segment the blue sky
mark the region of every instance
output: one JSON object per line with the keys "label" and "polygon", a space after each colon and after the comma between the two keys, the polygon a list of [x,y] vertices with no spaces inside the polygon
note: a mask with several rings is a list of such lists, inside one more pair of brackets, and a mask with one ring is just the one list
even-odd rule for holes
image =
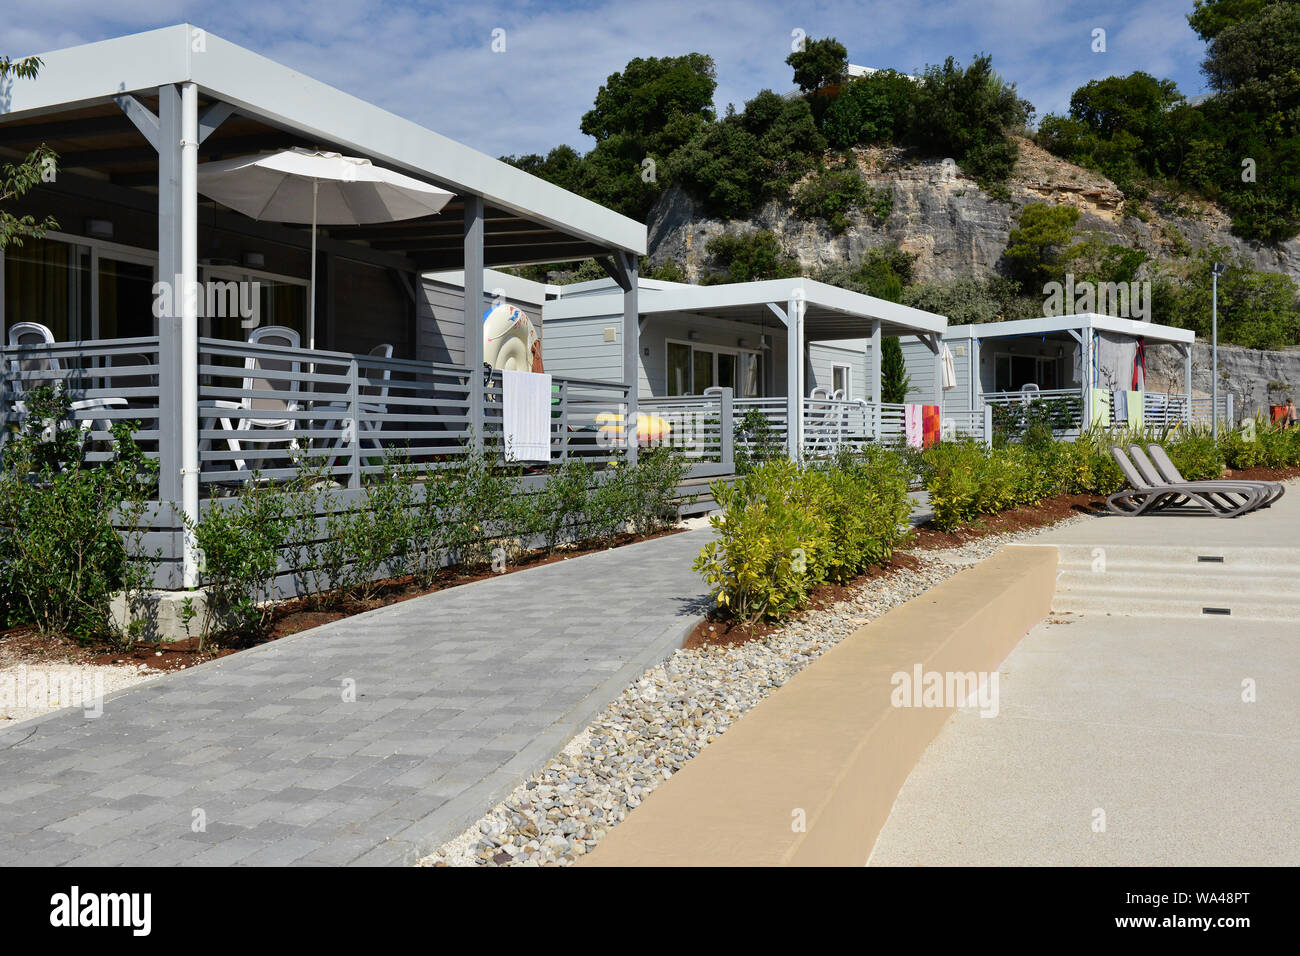
{"label": "blue sky", "polygon": [[[635,56],[664,56],[696,51],[713,55],[718,69],[717,105],[739,104],[765,86],[782,92],[794,86],[785,62],[795,29],[815,38],[833,34],[846,45],[853,63],[912,72],[952,54],[964,63],[980,51],[992,54],[995,68],[1043,113],[1065,111],[1070,93],[1089,79],[1139,70],[1174,79],[1189,97],[1206,89],[1199,68],[1205,47],[1185,23],[1193,0],[866,0],[796,4],[774,0],[637,0],[615,3],[527,0],[446,3],[433,0],[225,0],[221,3],[149,0],[6,0],[0,53],[19,56],[188,21],[490,154],[541,152],[563,141],[587,149],[577,124],[603,80]],[[1092,52],[1092,31],[1106,30],[1106,53]],[[492,52],[493,30],[504,30],[505,52]]]}

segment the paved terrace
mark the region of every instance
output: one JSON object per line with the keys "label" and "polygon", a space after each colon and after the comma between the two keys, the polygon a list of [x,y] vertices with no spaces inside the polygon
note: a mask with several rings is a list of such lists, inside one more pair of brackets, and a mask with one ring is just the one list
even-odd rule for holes
{"label": "paved terrace", "polygon": [[[1025,543],[1058,545],[1062,562],[1053,614],[1022,641],[1000,667],[1000,715],[985,719],[973,710],[956,712],[912,771],[872,854],[872,865],[1295,865],[1300,863],[1300,614],[1300,484],[1291,482],[1286,498],[1268,510],[1234,519],[1160,516],[1098,518],[1044,533]],[[1205,605],[1229,607],[1232,616],[1205,617]],[[1245,680],[1255,682],[1256,702],[1242,702]],[[1101,555],[1109,562],[1103,574],[1094,563]]]}
{"label": "paved terrace", "polygon": [[[406,601],[139,685],[105,701],[103,717],[88,720],[78,708],[0,731],[0,864],[165,865],[399,864],[412,862],[463,830],[550,758],[632,679],[679,645],[705,604],[706,592],[690,564],[711,531],[704,529],[564,561]],[[355,680],[356,702],[343,702],[343,686]],[[207,819],[204,832],[193,832],[197,810]]]}

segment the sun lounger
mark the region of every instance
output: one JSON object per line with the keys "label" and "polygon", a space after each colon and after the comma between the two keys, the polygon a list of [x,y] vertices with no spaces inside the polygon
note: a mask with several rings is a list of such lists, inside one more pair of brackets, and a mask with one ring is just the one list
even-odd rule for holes
{"label": "sun lounger", "polygon": [[[1128,446],[1129,456],[1139,474],[1151,485],[1206,485],[1211,484],[1215,487],[1203,491],[1217,503],[1231,509],[1252,496],[1257,499],[1256,507],[1265,507],[1272,499],[1272,492],[1260,483],[1238,481],[1230,479],[1215,479],[1209,482],[1174,481],[1155,466],[1140,445],[1133,443]],[[1170,501],[1163,507],[1174,507],[1188,504],[1191,500],[1185,497]]]}
{"label": "sun lounger", "polygon": [[1193,504],[1199,506],[1217,517],[1233,517],[1254,510],[1266,499],[1264,489],[1244,486],[1239,483],[1217,481],[1170,483],[1160,478],[1141,449],[1137,450],[1146,469],[1145,475],[1129,458],[1119,446],[1111,446],[1111,453],[1129,486],[1108,497],[1107,506],[1112,513],[1133,516]]}
{"label": "sun lounger", "polygon": [[[1186,481],[1161,445],[1149,444],[1146,449],[1153,463],[1163,478],[1171,483],[1185,483]],[[1247,480],[1234,478],[1230,480],[1234,483],[1250,486],[1260,486],[1266,491],[1267,497],[1261,507],[1267,507],[1281,498],[1285,492],[1285,485],[1279,482]]]}

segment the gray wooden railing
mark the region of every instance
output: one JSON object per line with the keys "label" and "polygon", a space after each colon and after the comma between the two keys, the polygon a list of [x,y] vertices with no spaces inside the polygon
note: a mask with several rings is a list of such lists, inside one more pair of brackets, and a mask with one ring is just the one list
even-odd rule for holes
{"label": "gray wooden railing", "polygon": [[111,453],[111,427],[118,421],[138,422],[134,435],[151,457],[159,456],[159,430],[158,337],[142,337],[125,339],[0,347],[0,447],[7,442],[13,430],[19,427],[31,390],[47,385],[61,390],[72,404],[72,418],[80,425],[86,458],[91,461],[104,461]]}

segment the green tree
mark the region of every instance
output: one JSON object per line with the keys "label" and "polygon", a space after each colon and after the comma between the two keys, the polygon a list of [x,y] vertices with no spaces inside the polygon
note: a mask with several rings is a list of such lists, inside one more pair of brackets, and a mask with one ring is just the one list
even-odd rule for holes
{"label": "green tree", "polygon": [[946,316],[949,326],[972,324],[1036,317],[1042,314],[1042,296],[1025,296],[1013,279],[996,275],[968,275],[949,280],[939,280],[913,285],[904,290],[902,298],[903,304]]}
{"label": "green tree", "polygon": [[906,402],[907,395],[910,390],[910,377],[907,373],[905,361],[900,341],[897,337],[889,336],[881,339],[881,396],[883,403],[900,404]]}
{"label": "green tree", "polygon": [[905,288],[913,282],[916,255],[903,251],[896,244],[889,243],[869,248],[857,264],[833,266],[819,271],[814,277],[820,281],[853,291],[894,302],[901,302]]}
{"label": "green tree", "polygon": [[707,277],[704,284],[725,284],[797,276],[800,270],[797,262],[785,254],[776,235],[768,230],[741,234],[723,233],[712,238],[706,243],[706,249],[719,271]]}
{"label": "green tree", "polygon": [[802,91],[811,92],[829,84],[839,82],[846,76],[848,68],[847,49],[832,36],[819,40],[806,39],[803,49],[791,53],[784,61],[794,70],[794,80]]}
{"label": "green tree", "polygon": [[1161,274],[1152,285],[1153,321],[1193,330],[1204,340],[1211,335],[1212,293],[1211,264],[1218,261],[1228,266],[1218,281],[1218,324],[1220,341],[1252,348],[1273,349],[1300,344],[1300,292],[1288,276],[1254,269],[1246,257],[1233,257],[1226,247],[1204,250],[1178,270]]}
{"label": "green tree", "polygon": [[1194,10],[1186,16],[1189,23],[1197,34],[1204,40],[1209,41],[1215,39],[1225,28],[1247,20],[1254,19],[1267,6],[1276,0],[1195,0]]}
{"label": "green tree", "polygon": [[674,154],[669,167],[670,178],[704,202],[711,213],[729,218],[746,218],[768,199],[787,197],[794,184],[818,163],[826,144],[804,99],[785,99],[766,89],[745,104],[743,112],[729,111],[721,120],[706,125],[698,135]]}
{"label": "green tree", "polygon": [[821,118],[822,130],[831,146],[843,149],[852,146],[903,140],[906,135],[912,101],[916,91],[916,84],[910,77],[892,70],[880,70],[871,74],[849,80],[827,106]]}
{"label": "green tree", "polygon": [[649,155],[653,154],[663,158],[687,141],[699,128],[702,122],[714,120],[712,103],[716,85],[716,69],[713,59],[705,54],[690,53],[682,56],[658,58],[635,58],[628,63],[622,72],[611,74],[597,92],[592,109],[583,115],[580,126],[582,132],[593,137],[599,143],[618,134],[630,137]]}
{"label": "green tree", "polygon": [[[24,238],[39,238],[48,230],[58,228],[57,220],[48,215],[39,221],[31,214],[16,215],[5,208],[6,204],[20,199],[41,182],[47,170],[55,169],[57,154],[42,143],[20,161],[0,164],[0,252],[9,245],[21,245]],[[0,88],[13,81],[35,79],[43,63],[37,56],[15,61],[6,56],[0,58]]]}
{"label": "green tree", "polygon": [[1014,83],[1005,82],[994,72],[989,55],[980,55],[964,70],[951,56],[940,66],[927,67],[914,97],[910,139],[929,154],[951,156],[983,185],[1002,183],[1009,177],[1018,156],[1018,148],[1008,133],[1024,129],[1033,111],[1032,105],[1018,96]]}
{"label": "green tree", "polygon": [[1012,275],[1019,280],[1027,291],[1036,293],[1043,283],[1062,280],[1066,262],[1070,259],[1075,237],[1075,227],[1080,215],[1079,209],[1069,206],[1034,202],[1027,204],[1017,216],[1016,225],[1010,230],[1008,244],[1005,254]]}

